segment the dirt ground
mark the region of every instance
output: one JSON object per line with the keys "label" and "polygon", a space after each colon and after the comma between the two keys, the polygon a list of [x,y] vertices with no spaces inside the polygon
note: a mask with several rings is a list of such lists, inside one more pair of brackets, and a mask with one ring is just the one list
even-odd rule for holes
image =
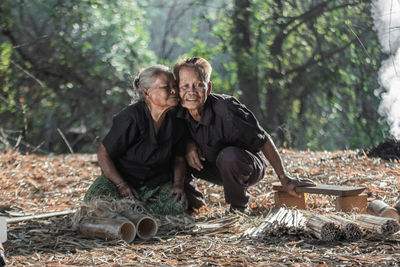
{"label": "dirt ground", "polygon": [[[72,226],[70,215],[30,220],[8,224],[8,241],[4,244],[7,266],[210,266],[299,266],[303,265],[322,266],[340,265],[345,266],[400,266],[400,233],[385,237],[363,239],[352,242],[341,241],[323,242],[306,233],[293,235],[286,234],[266,235],[261,238],[247,238],[241,235],[247,228],[257,226],[274,206],[271,183],[277,180],[271,167],[265,177],[259,184],[250,188],[252,214],[247,216],[228,213],[224,201],[222,188],[199,180],[199,187],[206,196],[207,208],[187,216],[162,218],[158,234],[149,241],[135,240],[131,245],[121,241],[107,241],[85,237],[78,234]],[[94,154],[55,155],[22,155],[17,152],[0,154],[0,190],[1,196],[0,215],[15,218],[22,216],[78,209],[86,190],[95,178],[101,173]],[[359,151],[344,151],[320,152],[281,150],[280,152],[288,172],[294,176],[310,178],[317,183],[357,186],[365,186],[369,200],[380,199],[392,206],[399,201],[400,175],[399,162],[370,157]],[[330,196],[316,195],[307,195],[307,212],[313,214],[334,213],[334,198]],[[218,226],[209,231],[196,231],[198,222]]]}

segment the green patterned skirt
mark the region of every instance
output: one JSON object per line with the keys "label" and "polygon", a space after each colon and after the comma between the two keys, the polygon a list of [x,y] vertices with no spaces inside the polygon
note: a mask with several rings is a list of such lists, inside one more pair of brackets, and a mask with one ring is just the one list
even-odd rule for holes
{"label": "green patterned skirt", "polygon": [[[185,209],[184,205],[174,200],[175,196],[170,194],[173,183],[169,182],[165,184],[160,185],[153,189],[143,187],[138,190],[137,191],[139,195],[139,200],[143,206],[151,212],[157,215],[176,215],[184,213]],[[87,202],[100,198],[104,198],[119,199],[121,198],[115,185],[107,178],[103,174],[94,181],[93,183],[88,189],[84,197],[84,201]]]}

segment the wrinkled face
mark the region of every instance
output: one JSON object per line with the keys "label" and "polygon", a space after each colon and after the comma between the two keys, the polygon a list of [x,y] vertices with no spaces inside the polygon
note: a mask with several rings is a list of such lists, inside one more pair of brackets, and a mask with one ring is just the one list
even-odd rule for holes
{"label": "wrinkled face", "polygon": [[181,100],[181,104],[184,108],[201,110],[206,102],[207,97],[211,92],[211,82],[207,83],[201,80],[200,76],[196,69],[191,67],[182,67],[179,72],[179,95]]}
{"label": "wrinkled face", "polygon": [[166,108],[176,106],[178,103],[179,98],[178,97],[178,92],[175,80],[171,77],[168,77],[166,74],[162,73],[154,77],[154,81],[148,89],[142,89],[147,101],[148,101],[153,105]]}

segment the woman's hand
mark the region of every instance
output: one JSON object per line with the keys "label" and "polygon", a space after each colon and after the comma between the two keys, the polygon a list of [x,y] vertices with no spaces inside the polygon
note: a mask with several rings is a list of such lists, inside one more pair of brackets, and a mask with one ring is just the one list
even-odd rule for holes
{"label": "woman's hand", "polygon": [[121,197],[134,197],[137,199],[139,199],[139,195],[138,195],[137,191],[128,184],[126,182],[122,182],[117,185],[116,186]]}
{"label": "woman's hand", "polygon": [[186,210],[188,207],[188,202],[184,190],[183,186],[179,186],[174,184],[174,185],[171,190],[171,195],[175,195],[175,201],[178,202],[182,203],[182,206],[183,204]]}
{"label": "woman's hand", "polygon": [[296,193],[295,190],[296,187],[309,186],[315,186],[315,184],[312,180],[305,178],[294,178],[289,175],[285,173],[286,174],[280,175],[279,174],[279,178],[284,190],[289,194],[295,197],[301,198],[301,195]]}

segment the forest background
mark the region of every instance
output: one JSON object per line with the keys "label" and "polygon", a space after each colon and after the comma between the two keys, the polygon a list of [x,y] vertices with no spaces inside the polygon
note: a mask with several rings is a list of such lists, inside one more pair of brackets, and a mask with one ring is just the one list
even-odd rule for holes
{"label": "forest background", "polygon": [[[372,146],[391,136],[389,126],[378,111],[383,91],[378,75],[381,64],[388,56],[382,49],[374,25],[371,1],[341,0],[219,0],[215,1],[193,0],[142,1],[132,0],[71,0],[67,1],[49,0],[0,0],[0,151],[18,148],[21,152],[41,153],[95,152],[99,142],[107,132],[112,122],[112,116],[137,97],[132,87],[132,80],[139,69],[157,63],[172,67],[177,59],[184,56],[201,56],[209,60],[213,67],[212,79],[214,92],[232,95],[238,98],[251,109],[279,146],[297,149],[325,150],[362,148]],[[393,16],[392,12],[381,16]]]}

